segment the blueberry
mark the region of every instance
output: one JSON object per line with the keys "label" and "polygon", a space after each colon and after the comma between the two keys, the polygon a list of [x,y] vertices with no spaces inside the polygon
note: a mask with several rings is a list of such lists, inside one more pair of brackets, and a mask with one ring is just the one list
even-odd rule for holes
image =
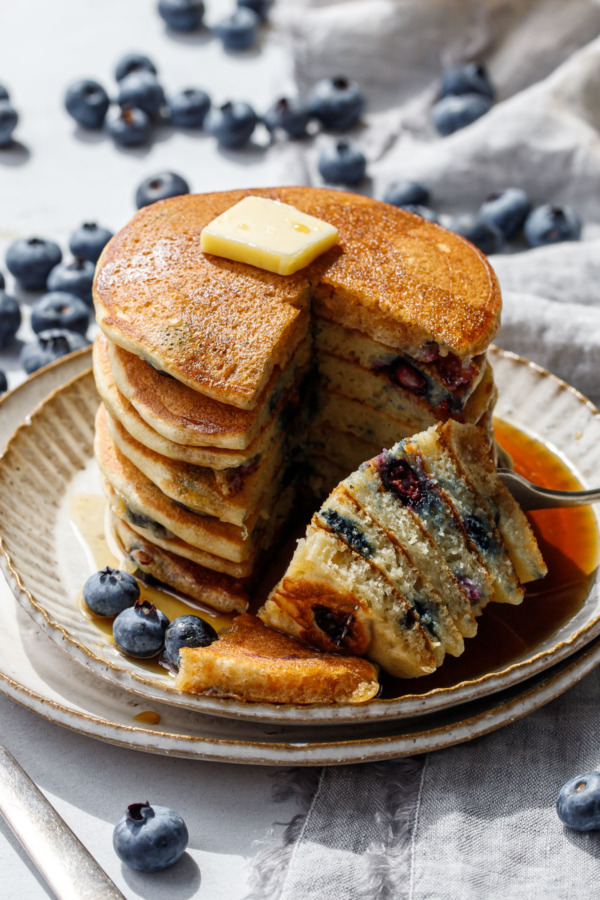
{"label": "blueberry", "polygon": [[148,142],[151,135],[151,124],[150,117],[143,110],[136,108],[123,108],[117,107],[109,111],[106,120],[107,131],[116,143],[121,146],[138,146]]}
{"label": "blueberry", "polygon": [[316,83],[309,94],[308,103],[312,114],[327,128],[335,130],[343,130],[349,128],[358,121],[364,109],[364,97],[357,83],[343,76],[323,79]]}
{"label": "blueberry", "polygon": [[464,214],[452,219],[448,227],[454,232],[463,236],[484,253],[488,255],[501,252],[504,242],[504,238],[502,233],[496,225],[482,220],[475,216]]}
{"label": "blueberry", "polygon": [[30,290],[45,290],[47,278],[50,272],[62,260],[62,253],[59,246],[51,240],[35,237],[18,239],[10,245],[6,254],[6,260],[7,268],[23,288]]}
{"label": "blueberry", "polygon": [[94,222],[85,222],[79,228],[74,231],[69,240],[69,248],[76,258],[87,260],[96,263],[104,247],[114,234],[112,232]]}
{"label": "blueberry", "polygon": [[169,618],[152,604],[145,600],[138,600],[135,605],[124,610],[115,618],[113,625],[113,639],[118,649],[132,657],[139,658],[149,658],[157,655],[163,647],[165,632],[169,624]]}
{"label": "blueberry", "polygon": [[220,146],[228,148],[238,148],[248,143],[258,121],[255,111],[250,105],[242,101],[227,102],[219,107],[213,107],[206,116],[205,127],[209,134],[217,139]]}
{"label": "blueberry", "polygon": [[208,94],[203,90],[196,88],[187,88],[176,93],[168,102],[171,123],[177,127],[197,128],[202,126],[211,104]]}
{"label": "blueberry", "polygon": [[426,186],[418,182],[407,180],[397,180],[389,185],[384,194],[383,198],[384,202],[400,207],[411,205],[427,206],[430,201],[430,193]]}
{"label": "blueberry", "polygon": [[79,125],[87,129],[98,129],[102,127],[110,104],[108,95],[104,88],[96,81],[88,79],[82,79],[69,86],[66,92],[64,101],[66,110]]}
{"label": "blueberry", "polygon": [[276,101],[265,114],[263,118],[264,124],[271,133],[282,129],[289,137],[296,138],[305,136],[307,132],[307,126],[311,118],[311,114],[307,104],[300,98],[289,98],[283,97]]}
{"label": "blueberry", "polygon": [[481,63],[468,63],[449,68],[444,73],[442,77],[440,96],[459,95],[472,93],[479,94],[494,100],[495,92],[485,68]]}
{"label": "blueberry", "polygon": [[12,141],[12,134],[18,122],[18,113],[12,105],[7,99],[0,99],[0,147],[8,146]]}
{"label": "blueberry", "polygon": [[1,271],[0,274],[0,290],[3,290],[5,287],[5,281],[4,276]]}
{"label": "blueberry", "polygon": [[494,225],[501,230],[506,240],[514,237],[522,227],[526,218],[531,210],[531,202],[526,192],[519,188],[507,188],[507,189],[491,194],[481,206],[478,215],[480,219]]}
{"label": "blueberry", "polygon": [[19,305],[16,299],[3,291],[0,291],[0,350],[5,348],[11,344],[15,337],[21,323],[21,313]]}
{"label": "blueberry", "polygon": [[83,591],[83,598],[88,608],[97,615],[110,617],[116,616],[124,610],[134,605],[139,598],[140,594],[139,584],[132,574],[107,566],[102,570],[91,575],[84,584]]}
{"label": "blueberry", "polygon": [[183,854],[188,846],[189,836],[187,828],[182,818],[175,812],[169,808],[157,805],[152,806],[148,802],[129,805],[126,815],[122,817],[116,825],[113,832],[113,847],[120,860],[132,869],[144,872],[152,872],[164,869],[174,864]]}
{"label": "blueberry", "polygon": [[547,204],[536,207],[528,216],[524,225],[525,236],[530,246],[535,247],[566,241],[579,239],[581,232],[581,222],[578,215],[572,207]]}
{"label": "blueberry", "polygon": [[119,82],[118,103],[123,107],[130,107],[141,109],[151,117],[156,116],[165,103],[164,91],[155,75],[145,70],[138,70],[130,73]]}
{"label": "blueberry", "polygon": [[118,62],[115,69],[115,79],[119,82],[132,72],[146,71],[156,76],[158,74],[156,66],[148,56],[136,52],[132,52],[124,55]]}
{"label": "blueberry", "polygon": [[469,93],[458,95],[449,95],[436,102],[433,107],[432,114],[435,127],[443,137],[467,126],[487,112],[492,105],[492,100],[480,94]]}
{"label": "blueberry", "polygon": [[36,335],[35,339],[24,346],[21,351],[19,358],[19,362],[27,374],[31,374],[38,369],[70,353],[83,348],[89,345],[89,341],[79,333],[61,329],[51,329]]}
{"label": "blueberry", "polygon": [[588,831],[600,829],[600,771],[590,771],[574,777],[564,784],[559,793],[556,805],[558,815],[563,824],[578,831]]}
{"label": "blueberry", "polygon": [[193,615],[183,615],[173,620],[165,632],[164,653],[165,660],[177,669],[179,665],[179,652],[182,647],[206,647],[219,638],[216,630],[207,622],[201,618]]}
{"label": "blueberry", "polygon": [[272,5],[273,0],[237,0],[237,6],[240,8],[244,7],[250,9],[256,13],[263,22],[267,19],[270,8]]}
{"label": "blueberry", "polygon": [[69,263],[63,262],[54,267],[48,276],[47,285],[49,291],[62,291],[74,294],[79,297],[90,306],[92,305],[92,287],[95,271],[95,265],[91,261],[77,258]]}
{"label": "blueberry", "polygon": [[139,209],[160,200],[189,193],[190,189],[186,180],[175,172],[163,171],[147,178],[141,182],[136,191],[135,196],[136,207]]}
{"label": "blueberry", "polygon": [[432,210],[424,205],[416,204],[406,204],[401,207],[406,211],[411,212],[420,216],[431,222],[438,223],[439,221],[437,214]]}
{"label": "blueberry", "polygon": [[176,31],[187,32],[192,31],[200,27],[204,14],[205,6],[202,0],[159,0],[158,5],[158,11],[168,28]]}
{"label": "blueberry", "polygon": [[63,291],[53,291],[42,296],[33,304],[31,312],[31,326],[33,331],[38,334],[49,329],[65,329],[85,335],[89,324],[90,314],[90,308],[82,299],[74,294]]}
{"label": "blueberry", "polygon": [[425,500],[427,493],[427,486],[425,481],[404,459],[399,459],[385,452],[376,460],[384,487],[398,498],[407,508],[418,508]]}
{"label": "blueberry", "polygon": [[325,181],[336,184],[356,185],[364,178],[366,171],[366,158],[356,143],[347,139],[340,139],[324,145],[318,157],[318,170]]}
{"label": "blueberry", "polygon": [[8,388],[8,383],[6,375],[4,371],[0,370],[0,395],[5,392]]}
{"label": "blueberry", "polygon": [[248,8],[242,7],[236,9],[228,16],[214,26],[213,30],[226,49],[235,50],[242,50],[251,47],[255,42],[257,38],[260,19],[256,12]]}
{"label": "blueberry", "polygon": [[348,544],[352,548],[364,557],[368,558],[374,554],[374,548],[364,535],[359,525],[347,517],[340,514],[335,510],[328,509],[321,512],[320,515],[330,528],[334,534],[339,534]]}

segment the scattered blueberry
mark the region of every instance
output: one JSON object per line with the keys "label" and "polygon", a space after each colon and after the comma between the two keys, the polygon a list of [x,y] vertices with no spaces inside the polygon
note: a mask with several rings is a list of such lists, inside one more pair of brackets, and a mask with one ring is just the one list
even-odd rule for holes
{"label": "scattered blueberry", "polygon": [[139,598],[140,594],[139,584],[132,574],[107,566],[102,570],[91,575],[86,581],[83,588],[83,598],[88,608],[98,616],[116,616],[124,610],[134,605]]}
{"label": "scattered blueberry", "polygon": [[64,329],[85,335],[89,324],[90,316],[90,308],[82,299],[74,294],[63,291],[53,291],[42,296],[33,304],[31,312],[31,328],[37,334],[50,329]]}
{"label": "scattered blueberry", "polygon": [[202,126],[211,104],[208,94],[203,90],[196,88],[188,88],[178,92],[169,99],[168,103],[171,123],[177,127],[197,128]]}
{"label": "scattered blueberry", "polygon": [[366,158],[356,143],[347,139],[341,139],[327,143],[323,147],[318,158],[318,170],[325,181],[335,184],[356,185],[364,178],[366,171]]}
{"label": "scattered blueberry", "polygon": [[600,771],[590,771],[574,777],[564,784],[559,793],[556,805],[558,815],[563,824],[578,831],[588,831],[600,829]]}
{"label": "scattered blueberry", "polygon": [[406,211],[414,213],[434,223],[438,223],[439,219],[436,213],[428,207],[420,204],[410,204],[406,203],[401,207]]}
{"label": "scattered blueberry", "polygon": [[12,135],[18,122],[18,113],[8,99],[0,99],[0,147],[8,146],[12,141]]}
{"label": "scattered blueberry", "polygon": [[117,107],[109,111],[106,120],[106,125],[108,132],[117,145],[124,146],[138,146],[148,142],[151,135],[151,126],[150,117],[143,110],[136,108],[123,108]]}
{"label": "scattered blueberry", "polygon": [[53,362],[66,355],[89,345],[87,339],[78,333],[62,329],[52,329],[36,335],[35,339],[24,346],[21,351],[19,358],[19,362],[27,374],[31,374],[41,367]]}
{"label": "scattered blueberry", "polygon": [[143,54],[132,52],[124,55],[118,62],[115,71],[115,79],[119,82],[133,72],[145,71],[157,76],[157,68],[149,57]]}
{"label": "scattered blueberry", "polygon": [[323,79],[316,83],[309,94],[308,103],[312,114],[327,128],[338,130],[343,130],[350,127],[358,121],[364,109],[364,97],[357,83],[342,76]]}
{"label": "scattered blueberry", "polygon": [[82,79],[69,86],[65,95],[65,108],[74,120],[82,127],[88,129],[98,129],[102,127],[110,104],[108,95],[104,88],[96,81],[88,79]]}
{"label": "scattered blueberry", "polygon": [[524,228],[526,238],[531,247],[536,247],[566,241],[579,239],[581,232],[581,221],[573,208],[565,205],[561,206],[546,204],[537,207],[530,213],[525,221]]}
{"label": "scattered blueberry", "polygon": [[489,222],[483,221],[476,216],[465,214],[452,219],[448,227],[454,232],[463,236],[487,255],[500,252],[504,243],[503,234],[497,226]]}
{"label": "scattered blueberry", "polygon": [[138,871],[151,872],[162,870],[174,864],[183,854],[188,846],[189,836],[187,828],[182,818],[171,809],[158,805],[152,806],[148,802],[129,805],[126,815],[122,817],[116,825],[113,832],[113,847],[118,857],[129,867]]}
{"label": "scattered blueberry", "polygon": [[186,180],[175,172],[163,171],[147,178],[141,182],[136,191],[135,196],[135,201],[137,209],[151,204],[159,200],[190,193],[190,188]]}
{"label": "scattered blueberry", "polygon": [[8,388],[8,383],[6,375],[4,371],[0,370],[0,394],[3,394]]}
{"label": "scattered blueberry", "polygon": [[140,109],[152,117],[156,116],[165,103],[164,91],[155,75],[145,70],[138,70],[130,73],[119,82],[118,103],[123,107],[130,107]]}
{"label": "scattered blueberry", "polygon": [[473,62],[452,67],[446,70],[442,77],[440,96],[458,95],[474,93],[488,97],[492,101],[495,97],[495,92],[485,68],[482,64]]}
{"label": "scattered blueberry", "polygon": [[30,290],[45,290],[47,278],[50,272],[62,260],[62,253],[58,244],[50,240],[36,237],[17,239],[10,245],[6,254],[6,264],[8,269],[23,288]]}
{"label": "scattered blueberry", "polygon": [[205,7],[202,0],[159,0],[158,5],[158,11],[168,28],[176,31],[187,32],[192,31],[200,27],[204,15]]}
{"label": "scattered blueberry", "polygon": [[234,50],[242,50],[251,47],[256,41],[261,20],[256,12],[246,7],[239,7],[228,16],[214,26],[213,31],[221,41],[225,49]]}
{"label": "scattered blueberry", "polygon": [[430,193],[426,186],[418,182],[407,180],[397,180],[389,185],[386,190],[383,197],[384,202],[400,207],[404,207],[408,204],[409,205],[427,206],[430,201]]}
{"label": "scattered blueberry", "polygon": [[207,622],[201,618],[193,615],[183,615],[173,620],[165,632],[164,653],[165,660],[177,669],[179,665],[179,652],[182,647],[206,647],[219,638],[216,630]]}
{"label": "scattered blueberry", "polygon": [[217,139],[220,146],[228,148],[238,148],[248,143],[258,121],[255,111],[248,103],[241,101],[233,101],[210,109],[205,120],[205,127],[208,133]]}
{"label": "scattered blueberry", "polygon": [[152,604],[145,600],[138,600],[135,605],[124,610],[115,618],[113,625],[113,639],[118,649],[132,657],[139,658],[149,658],[157,655],[163,647],[165,632],[169,624],[169,618]]}
{"label": "scattered blueberry", "polygon": [[300,97],[290,98],[283,97],[276,101],[265,114],[263,118],[264,124],[271,133],[282,129],[291,139],[306,136],[308,124],[312,116],[307,104]]}
{"label": "scattered blueberry", "polygon": [[267,19],[270,8],[272,5],[273,0],[237,0],[237,6],[240,8],[244,7],[250,9],[256,13],[263,22]]}
{"label": "scattered blueberry", "polygon": [[21,323],[21,312],[17,299],[1,290],[0,293],[0,349],[3,349],[10,345],[14,339]]}
{"label": "scattered blueberry", "polygon": [[112,232],[94,222],[85,222],[79,228],[74,231],[69,240],[69,248],[76,258],[87,260],[96,263],[104,247],[114,234]]}
{"label": "scattered blueberry", "polygon": [[507,189],[494,193],[488,197],[479,210],[479,218],[494,225],[500,229],[507,240],[514,237],[520,230],[531,209],[531,202],[526,192],[519,188],[507,188]]}
{"label": "scattered blueberry", "polygon": [[95,271],[95,265],[91,261],[77,258],[69,263],[63,262],[54,267],[48,276],[47,285],[49,291],[62,291],[74,294],[79,297],[90,306],[92,305],[92,287]]}
{"label": "scattered blueberry", "polygon": [[460,129],[464,128],[483,115],[492,107],[492,100],[484,95],[472,93],[457,95],[449,95],[437,101],[433,107],[432,114],[435,127],[442,136],[447,136]]}

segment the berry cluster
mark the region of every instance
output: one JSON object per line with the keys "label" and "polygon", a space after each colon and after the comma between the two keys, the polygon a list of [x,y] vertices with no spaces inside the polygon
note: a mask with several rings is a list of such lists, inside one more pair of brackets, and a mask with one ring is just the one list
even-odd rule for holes
{"label": "berry cluster", "polygon": [[[253,46],[256,42],[261,25],[266,21],[272,0],[237,0],[237,5],[234,11],[215,25],[211,30],[221,41],[226,50],[243,50]],[[158,0],[158,12],[168,29],[177,32],[194,32],[204,26],[204,18],[205,8],[203,0]]]}
{"label": "berry cluster", "polygon": [[443,74],[438,98],[432,107],[432,120],[439,134],[445,136],[465,127],[486,113],[492,107],[495,97],[495,92],[484,66],[480,63],[468,63],[449,68]]}

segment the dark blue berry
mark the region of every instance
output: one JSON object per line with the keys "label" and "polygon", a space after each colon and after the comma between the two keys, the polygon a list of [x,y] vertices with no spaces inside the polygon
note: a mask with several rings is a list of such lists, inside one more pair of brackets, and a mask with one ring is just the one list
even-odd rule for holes
{"label": "dark blue berry", "polygon": [[366,172],[366,158],[356,143],[347,139],[341,139],[325,144],[321,150],[318,159],[318,170],[325,181],[335,184],[356,185],[362,181]]}
{"label": "dark blue berry", "polygon": [[164,91],[154,74],[145,70],[138,70],[127,75],[119,82],[118,103],[123,107],[130,107],[140,109],[152,117],[156,116],[165,103]]}
{"label": "dark blue berry", "polygon": [[193,615],[183,615],[173,620],[166,630],[163,656],[168,663],[175,668],[179,668],[179,652],[182,647],[206,647],[219,638],[215,629],[207,622],[201,618]]}
{"label": "dark blue berry", "polygon": [[8,99],[0,99],[0,147],[8,146],[12,141],[12,135],[18,122],[18,114],[16,110],[12,105]]}
{"label": "dark blue berry", "polygon": [[72,118],[82,127],[88,129],[98,129],[102,127],[110,104],[108,95],[104,88],[96,81],[88,79],[82,79],[69,86],[65,95],[65,108]]}
{"label": "dark blue berry", "polygon": [[252,10],[258,15],[263,22],[267,19],[270,8],[272,6],[273,0],[237,0],[237,6],[240,8],[244,7]]}
{"label": "dark blue berry", "polygon": [[136,191],[135,196],[136,207],[139,209],[160,200],[189,193],[190,188],[186,180],[181,176],[174,172],[164,171],[148,177],[141,182]]}
{"label": "dark blue berry", "polygon": [[82,299],[74,294],[63,291],[56,291],[45,294],[33,303],[31,314],[31,327],[36,334],[51,329],[64,329],[85,335],[89,324],[90,314],[90,308]]}
{"label": "dark blue berry", "polygon": [[485,67],[479,63],[468,63],[449,68],[444,73],[442,77],[440,96],[459,95],[473,93],[480,94],[494,101],[495,93]]}
{"label": "dark blue berry", "polygon": [[531,209],[531,202],[526,192],[519,188],[509,188],[494,193],[487,198],[480,208],[478,215],[479,219],[491,223],[501,230],[506,239],[510,239],[518,233]]}
{"label": "dark blue berry", "polygon": [[74,294],[79,297],[91,307],[92,303],[92,287],[95,271],[95,265],[91,261],[78,258],[67,263],[63,262],[54,267],[48,276],[47,285],[49,291],[62,291]]}
{"label": "dark blue berry", "polygon": [[189,837],[187,828],[182,818],[171,809],[159,805],[151,806],[148,802],[129,805],[126,815],[116,824],[113,833],[113,847],[120,860],[132,869],[144,872],[152,872],[164,869],[174,864],[184,853],[188,845]]}
{"label": "dark blue berry", "polygon": [[425,499],[427,491],[426,483],[410,465],[407,461],[395,457],[385,452],[378,459],[377,463],[384,487],[398,498],[407,508],[418,508]]}
{"label": "dark blue berry", "polygon": [[4,276],[2,272],[0,272],[0,290],[3,290],[5,287],[5,281]]}
{"label": "dark blue berry", "polygon": [[144,600],[138,600],[135,605],[124,610],[117,616],[113,623],[113,639],[118,649],[130,656],[137,658],[149,658],[157,655],[163,648],[165,633],[170,620],[158,609],[152,604]]}
{"label": "dark blue berry", "polygon": [[284,131],[289,137],[297,138],[307,135],[307,127],[311,117],[310,111],[305,101],[298,97],[294,98],[284,98],[276,101],[265,114],[263,118],[264,123],[270,132],[274,132],[278,130]]}
{"label": "dark blue berry", "polygon": [[480,94],[470,93],[458,95],[449,95],[436,102],[433,107],[432,114],[435,127],[442,136],[446,136],[469,125],[487,112],[492,105],[492,99]]}
{"label": "dark blue berry", "polygon": [[347,517],[340,514],[335,510],[329,509],[321,512],[320,515],[331,529],[333,533],[338,534],[347,542],[349,546],[361,555],[365,557],[369,557],[373,555],[374,549],[363,533],[361,529],[357,524]]}
{"label": "dark blue berry", "polygon": [[75,257],[81,259],[87,260],[96,263],[104,247],[114,234],[112,232],[94,222],[85,222],[79,228],[74,231],[69,240],[69,248]]}
{"label": "dark blue berry", "polygon": [[158,5],[158,11],[168,28],[176,31],[187,32],[195,30],[201,26],[204,14],[205,6],[202,0],[159,0]]}
{"label": "dark blue berry", "polygon": [[152,127],[150,118],[146,112],[137,108],[125,108],[115,107],[109,111],[105,123],[108,132],[117,145],[130,147],[142,145],[148,142],[151,136]]}
{"label": "dark blue berry", "polygon": [[79,333],[61,329],[53,329],[37,334],[35,339],[24,346],[21,351],[19,361],[26,373],[30,374],[42,367],[57,360],[66,355],[89,345],[89,341]]}
{"label": "dark blue berry", "polygon": [[117,63],[115,71],[115,79],[119,82],[133,72],[145,71],[157,76],[157,69],[155,65],[149,57],[143,54],[133,52],[124,55]]}
{"label": "dark blue berry", "polygon": [[308,104],[312,114],[327,128],[335,130],[343,130],[349,128],[358,121],[364,109],[365,104],[364,97],[357,83],[342,76],[323,79],[314,85],[308,96]]}
{"label": "dark blue berry", "polygon": [[6,254],[6,263],[9,270],[22,287],[29,290],[45,290],[47,278],[50,272],[62,260],[62,253],[58,244],[48,239],[33,237],[20,239],[12,243],[9,247]]}
{"label": "dark blue berry", "polygon": [[581,232],[581,220],[573,208],[565,205],[561,206],[546,204],[537,207],[530,213],[525,222],[524,227],[525,236],[530,246],[534,247],[579,239]]}
{"label": "dark blue berry", "polygon": [[15,337],[21,323],[21,311],[17,300],[0,289],[0,350],[5,348],[11,344]]}
{"label": "dark blue berry", "polygon": [[321,604],[315,604],[312,608],[314,621],[318,628],[326,634],[335,646],[339,648],[343,648],[348,645],[353,636],[352,630],[355,620],[355,616],[351,613],[346,612],[340,609],[333,609]]}
{"label": "dark blue berry", "polygon": [[389,185],[384,194],[383,201],[399,207],[404,207],[407,205],[428,206],[430,199],[430,193],[426,186],[418,182],[407,180],[397,180]]}
{"label": "dark blue berry", "polygon": [[83,587],[83,598],[88,608],[97,615],[111,617],[116,616],[124,610],[134,605],[140,595],[139,584],[132,574],[106,566],[103,570],[93,574],[88,578]]}
{"label": "dark blue berry", "polygon": [[214,26],[213,31],[220,40],[225,48],[231,50],[242,50],[251,47],[257,39],[260,19],[256,12],[248,8],[237,8],[228,16]]}
{"label": "dark blue berry", "polygon": [[7,377],[4,371],[0,370],[0,394],[5,393],[8,388],[8,384]]}
{"label": "dark blue berry", "polygon": [[205,120],[205,127],[208,133],[217,139],[220,146],[227,148],[238,148],[248,143],[258,121],[255,111],[248,103],[241,101],[233,101],[210,109]]}
{"label": "dark blue berry", "polygon": [[556,805],[558,815],[563,824],[578,831],[588,831],[600,829],[600,771],[590,771],[574,777],[564,784],[559,793]]}
{"label": "dark blue berry", "polygon": [[449,228],[454,232],[463,236],[484,253],[488,255],[500,252],[505,241],[502,233],[496,225],[482,220],[475,216],[465,214],[456,217],[450,221]]}
{"label": "dark blue berry", "polygon": [[188,88],[178,92],[169,99],[168,104],[171,122],[174,126],[189,128],[198,128],[202,126],[211,104],[209,96],[205,91],[197,88]]}
{"label": "dark blue berry", "polygon": [[437,214],[429,208],[425,206],[417,204],[405,204],[402,208],[406,211],[416,214],[427,220],[435,223],[439,222]]}
{"label": "dark blue berry", "polygon": [[477,516],[472,515],[465,517],[464,524],[467,534],[479,548],[485,551],[490,549],[492,545],[492,535],[485,523]]}

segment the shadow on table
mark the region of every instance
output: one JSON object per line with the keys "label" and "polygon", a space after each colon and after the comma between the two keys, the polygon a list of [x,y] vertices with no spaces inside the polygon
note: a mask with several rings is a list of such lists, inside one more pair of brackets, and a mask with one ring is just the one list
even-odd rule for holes
{"label": "shadow on table", "polygon": [[163,900],[167,897],[171,900],[185,900],[196,895],[201,883],[201,873],[199,867],[189,854],[185,853],[177,863],[166,869],[158,872],[146,873],[135,871],[122,864],[122,875],[128,886],[138,895],[149,900]]}
{"label": "shadow on table", "polygon": [[5,147],[0,147],[0,165],[15,167],[23,165],[28,162],[31,156],[31,152],[28,147],[19,141],[14,140]]}

